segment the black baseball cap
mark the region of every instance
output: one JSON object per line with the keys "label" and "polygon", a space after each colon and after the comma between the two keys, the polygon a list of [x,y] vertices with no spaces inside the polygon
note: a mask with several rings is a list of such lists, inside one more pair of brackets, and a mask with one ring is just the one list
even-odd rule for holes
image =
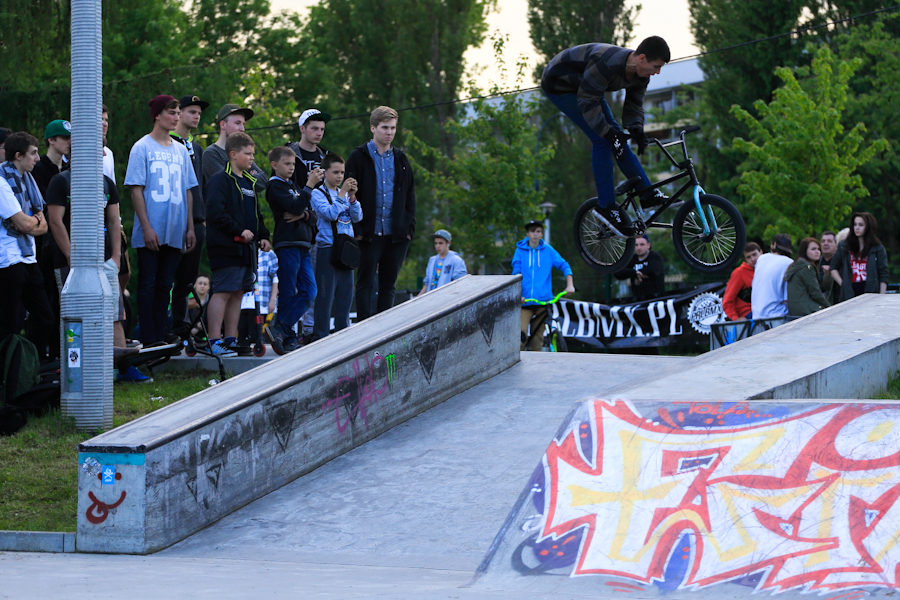
{"label": "black baseball cap", "polygon": [[539,227],[544,228],[544,223],[541,221],[536,220],[532,220],[527,223],[526,223],[524,227],[526,231],[528,231],[532,228],[535,227]]}
{"label": "black baseball cap", "polygon": [[186,95],[179,100],[180,108],[184,108],[188,106],[195,105],[201,108],[201,110],[204,110],[210,106],[210,103],[199,99],[196,95]]}

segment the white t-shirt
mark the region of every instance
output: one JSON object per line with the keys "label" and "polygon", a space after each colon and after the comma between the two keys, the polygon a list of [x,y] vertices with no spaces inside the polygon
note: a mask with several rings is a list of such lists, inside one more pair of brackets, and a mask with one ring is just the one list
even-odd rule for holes
{"label": "white t-shirt", "polygon": [[103,174],[115,183],[116,183],[114,161],[114,156],[112,152],[108,147],[104,146],[103,149],[105,153],[102,160],[103,168]]}
{"label": "white t-shirt", "polygon": [[[34,237],[28,235],[32,248],[32,255],[28,257],[23,257],[18,245],[17,239],[9,235],[6,227],[0,222],[0,268],[6,268],[19,263],[36,264]],[[10,186],[4,177],[0,177],[0,219],[5,220],[10,218],[17,213],[22,212],[29,216],[33,216],[30,206],[23,211]]]}
{"label": "white t-shirt", "polygon": [[[181,250],[188,220],[186,197],[187,191],[198,185],[189,154],[184,145],[170,139],[170,145],[165,147],[146,134],[133,146],[130,154],[124,184],[128,186],[143,186],[144,199],[149,223],[157,235],[160,245],[167,245]],[[139,219],[135,218],[131,242],[133,248],[143,248],[145,244],[143,230]]]}
{"label": "white t-shirt", "polygon": [[793,261],[789,257],[773,253],[768,253],[759,257],[754,268],[754,274],[752,282],[751,301],[752,318],[758,319],[784,316],[788,314],[787,301],[787,284],[784,277],[786,271]]}

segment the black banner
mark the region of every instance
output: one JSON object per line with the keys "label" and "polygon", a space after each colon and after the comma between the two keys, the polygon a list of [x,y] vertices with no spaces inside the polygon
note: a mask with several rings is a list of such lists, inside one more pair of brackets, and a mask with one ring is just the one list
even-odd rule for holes
{"label": "black banner", "polygon": [[613,349],[643,348],[667,346],[696,346],[709,349],[710,324],[725,321],[721,302],[727,283],[712,283],[646,301],[617,305],[610,305],[562,299],[553,306],[552,316],[557,320],[564,337],[595,347]]}

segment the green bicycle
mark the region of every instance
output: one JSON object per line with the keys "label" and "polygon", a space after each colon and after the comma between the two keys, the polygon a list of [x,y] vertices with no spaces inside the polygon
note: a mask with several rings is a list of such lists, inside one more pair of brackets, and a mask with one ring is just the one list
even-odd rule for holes
{"label": "green bicycle", "polygon": [[[550,308],[547,309],[533,318],[529,326],[529,334],[524,341],[527,348],[536,333],[542,329],[544,330],[543,345],[544,351],[551,352],[567,352],[568,350],[558,318],[552,315]],[[549,307],[556,303],[568,292],[564,291],[557,294],[551,301],[541,301],[534,299],[523,299],[523,302],[530,302],[542,306]]]}

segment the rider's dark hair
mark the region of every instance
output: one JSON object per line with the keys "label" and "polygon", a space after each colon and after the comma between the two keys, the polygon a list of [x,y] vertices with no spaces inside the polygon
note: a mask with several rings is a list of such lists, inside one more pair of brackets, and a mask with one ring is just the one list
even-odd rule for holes
{"label": "rider's dark hair", "polygon": [[669,46],[664,39],[658,36],[652,36],[645,39],[640,43],[635,51],[635,55],[645,54],[647,61],[651,61],[661,60],[665,63],[669,62],[671,58]]}

